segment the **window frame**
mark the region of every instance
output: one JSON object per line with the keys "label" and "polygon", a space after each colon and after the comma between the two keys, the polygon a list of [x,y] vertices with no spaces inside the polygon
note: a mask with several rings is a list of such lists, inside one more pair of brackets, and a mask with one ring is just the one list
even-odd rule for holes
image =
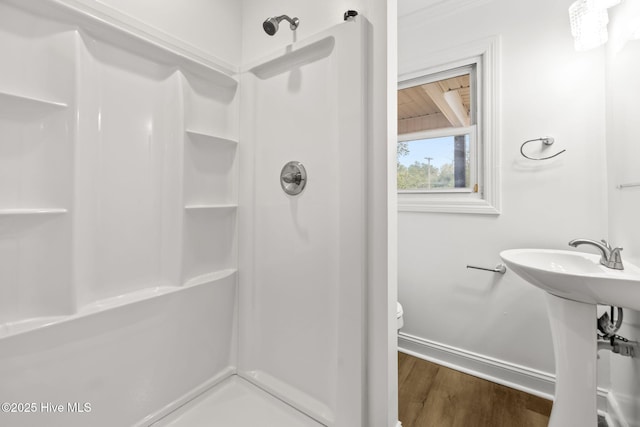
{"label": "window frame", "polygon": [[[398,90],[458,75],[460,70],[475,64],[475,78],[476,90],[470,91],[476,95],[475,145],[477,149],[475,159],[477,176],[478,193],[448,190],[426,191],[398,190],[398,211],[421,212],[466,213],[497,215],[501,213],[499,138],[499,45],[499,37],[491,37],[443,51],[425,55],[423,59],[399,75]],[[415,135],[441,131],[456,132],[463,128],[445,128],[437,130],[398,135],[398,140],[416,140]]]}

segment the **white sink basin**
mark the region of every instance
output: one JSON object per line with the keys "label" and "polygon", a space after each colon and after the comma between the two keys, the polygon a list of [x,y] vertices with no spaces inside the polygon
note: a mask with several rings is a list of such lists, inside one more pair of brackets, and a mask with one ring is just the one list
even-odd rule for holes
{"label": "white sink basin", "polygon": [[600,255],[574,251],[533,249],[514,249],[501,252],[500,257],[511,270],[535,286],[546,291],[546,300],[554,346],[556,374],[555,399],[548,427],[564,427],[568,426],[597,427],[597,381],[596,304],[610,305],[640,310],[640,268],[625,262],[623,271],[611,269],[599,264]]}
{"label": "white sink basin", "polygon": [[640,268],[625,261],[624,270],[616,270],[605,267],[599,263],[600,255],[574,251],[535,249],[513,249],[500,252],[501,258],[510,269],[532,284],[554,295],[564,298],[590,304],[612,305],[640,311]]}

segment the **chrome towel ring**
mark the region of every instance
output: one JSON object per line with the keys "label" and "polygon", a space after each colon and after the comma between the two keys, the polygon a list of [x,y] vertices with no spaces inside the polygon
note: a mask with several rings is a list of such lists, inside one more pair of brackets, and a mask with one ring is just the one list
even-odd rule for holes
{"label": "chrome towel ring", "polygon": [[537,141],[541,141],[545,145],[552,145],[555,141],[553,137],[539,137],[541,138],[531,139],[526,141],[522,144],[520,148],[520,152],[522,155],[524,157],[531,160],[545,160],[553,158],[565,152],[566,148],[553,155],[545,157],[540,158],[536,158],[530,157],[524,153],[524,146],[531,142]]}

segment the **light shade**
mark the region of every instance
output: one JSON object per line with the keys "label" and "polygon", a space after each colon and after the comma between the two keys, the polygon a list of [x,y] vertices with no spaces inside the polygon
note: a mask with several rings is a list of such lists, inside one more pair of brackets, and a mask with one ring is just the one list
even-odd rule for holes
{"label": "light shade", "polygon": [[592,0],[592,3],[594,3],[594,7],[598,9],[607,9],[616,5],[620,3],[622,1],[620,0]]}
{"label": "light shade", "polygon": [[569,11],[571,31],[575,41],[575,50],[582,51],[597,47],[607,42],[608,38],[607,25],[609,20],[607,10],[608,8],[620,3],[620,0],[577,0],[570,6]]}

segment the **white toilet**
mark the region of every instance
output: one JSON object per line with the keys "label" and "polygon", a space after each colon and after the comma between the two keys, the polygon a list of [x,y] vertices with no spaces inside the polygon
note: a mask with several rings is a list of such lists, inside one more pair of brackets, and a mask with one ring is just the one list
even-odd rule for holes
{"label": "white toilet", "polygon": [[402,328],[403,326],[403,309],[402,305],[398,302],[397,303],[397,328],[398,330]]}

